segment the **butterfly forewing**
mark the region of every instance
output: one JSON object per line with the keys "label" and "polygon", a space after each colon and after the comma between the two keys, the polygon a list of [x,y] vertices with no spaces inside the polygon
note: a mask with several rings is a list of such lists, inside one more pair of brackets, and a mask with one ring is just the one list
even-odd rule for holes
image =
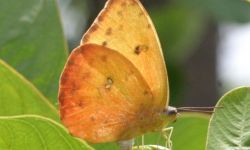
{"label": "butterfly forewing", "polygon": [[154,106],[160,109],[168,105],[168,86],[167,75],[164,61],[161,48],[159,42],[155,29],[147,13],[143,7],[138,0],[109,0],[104,8],[99,15],[90,28],[83,37],[81,44],[93,43],[107,47],[112,49],[118,52],[124,56],[138,69],[141,74],[148,84],[153,94],[154,99],[153,100]]}

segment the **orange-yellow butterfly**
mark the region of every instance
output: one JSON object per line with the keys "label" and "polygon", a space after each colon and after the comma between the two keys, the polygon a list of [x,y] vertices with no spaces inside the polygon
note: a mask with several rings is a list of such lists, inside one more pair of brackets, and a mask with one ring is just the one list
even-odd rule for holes
{"label": "orange-yellow butterfly", "polygon": [[105,7],[83,37],[80,46],[74,49],[69,57],[61,76],[59,94],[61,120],[68,129],[71,134],[92,143],[98,143],[116,141],[128,140],[148,132],[161,130],[170,122],[176,119],[176,109],[168,106],[169,92],[167,73],[159,40],[153,24],[144,8],[138,0],[108,0]]}

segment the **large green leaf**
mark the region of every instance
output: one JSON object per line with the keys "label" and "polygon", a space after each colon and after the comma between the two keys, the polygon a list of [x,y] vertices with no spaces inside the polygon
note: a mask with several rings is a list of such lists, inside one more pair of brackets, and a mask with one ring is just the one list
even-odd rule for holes
{"label": "large green leaf", "polygon": [[56,101],[59,77],[67,56],[65,43],[57,9],[55,0],[1,0],[0,5],[0,58],[5,60],[9,64],[15,68],[28,79],[32,81],[44,95],[48,96],[50,100],[52,100],[55,105]]}
{"label": "large green leaf", "polygon": [[59,120],[59,118],[56,110],[52,104],[45,98],[39,92],[36,88],[13,69],[6,64],[0,59],[0,116],[7,116],[25,114],[37,114],[52,118],[56,120]]}
{"label": "large green leaf", "polygon": [[242,87],[233,90],[229,92],[222,97],[217,104],[217,106],[221,106],[224,108],[217,109],[211,118],[210,124],[209,124],[207,144],[207,150],[249,150],[250,148],[250,91],[250,87]]}
{"label": "large green leaf", "polygon": [[82,141],[72,138],[67,132],[64,127],[54,121],[40,116],[30,115],[24,115],[22,116],[4,117],[0,117],[0,149],[3,150],[61,150],[88,150],[92,148]]}
{"label": "large green leaf", "polygon": [[[182,113],[178,118],[176,122],[169,125],[174,127],[173,134],[171,138],[173,145],[173,149],[176,150],[204,150],[206,141],[206,136],[209,119],[209,116],[207,115],[195,113]],[[145,140],[144,144],[147,145],[160,145],[165,146],[165,142],[167,141],[163,138],[159,132],[155,132],[157,133],[149,133],[144,136]],[[96,148],[97,149],[107,150],[111,149],[114,150],[118,150],[118,148],[117,144],[113,143],[108,143],[110,144],[96,144],[92,146]],[[135,139],[135,145],[141,145],[141,137],[139,137]],[[147,146],[148,150],[150,147]],[[153,148],[151,146],[151,149],[155,149]]]}

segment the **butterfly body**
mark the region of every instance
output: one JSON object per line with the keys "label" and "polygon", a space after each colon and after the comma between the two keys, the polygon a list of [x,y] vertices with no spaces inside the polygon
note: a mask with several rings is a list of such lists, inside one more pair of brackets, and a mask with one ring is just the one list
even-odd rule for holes
{"label": "butterfly body", "polygon": [[74,49],[70,55],[62,73],[60,81],[59,93],[60,113],[61,119],[63,123],[73,135],[93,143],[99,143],[115,141],[127,140],[139,135],[152,131],[160,130],[169,122],[174,121],[177,113],[169,114],[168,97],[169,97],[168,88],[168,84],[166,68],[158,38],[153,25],[146,12],[138,0],[109,0],[103,10],[83,37],[80,46]]}

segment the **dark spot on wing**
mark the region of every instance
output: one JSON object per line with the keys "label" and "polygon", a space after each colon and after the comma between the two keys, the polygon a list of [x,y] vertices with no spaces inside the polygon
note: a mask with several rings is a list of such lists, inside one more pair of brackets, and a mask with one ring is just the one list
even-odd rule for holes
{"label": "dark spot on wing", "polygon": [[101,22],[103,21],[103,15],[101,15],[98,17],[98,21]]}
{"label": "dark spot on wing", "polygon": [[93,121],[97,120],[96,119],[94,116],[90,116],[90,120]]}
{"label": "dark spot on wing", "polygon": [[110,26],[106,31],[105,35],[106,34],[107,35],[111,35],[112,33],[112,28]]}
{"label": "dark spot on wing", "polygon": [[146,89],[143,94],[145,95],[149,94],[149,93]]}
{"label": "dark spot on wing", "polygon": [[140,119],[141,121],[145,119],[144,118],[143,116],[140,116]]}
{"label": "dark spot on wing", "polygon": [[134,50],[135,54],[139,55],[141,52],[140,46],[136,46]]}
{"label": "dark spot on wing", "polygon": [[78,102],[78,106],[82,108],[85,107],[86,103],[83,101],[85,100],[81,100]]}
{"label": "dark spot on wing", "polygon": [[134,53],[138,55],[143,51],[147,51],[148,50],[148,46],[146,45],[137,45],[134,49]]}
{"label": "dark spot on wing", "polygon": [[107,77],[105,85],[106,90],[107,89],[111,89],[113,83],[113,79],[111,77]]}
{"label": "dark spot on wing", "polygon": [[137,15],[139,15],[139,17],[143,16],[143,14],[145,13],[141,12]]}
{"label": "dark spot on wing", "polygon": [[150,97],[151,100],[153,97],[153,96],[151,92],[147,90],[144,90],[143,94],[146,96]]}
{"label": "dark spot on wing", "polygon": [[103,46],[107,46],[107,42],[105,41],[103,41],[102,44]]}
{"label": "dark spot on wing", "polygon": [[151,25],[149,24],[148,23],[147,28],[151,28]]}

